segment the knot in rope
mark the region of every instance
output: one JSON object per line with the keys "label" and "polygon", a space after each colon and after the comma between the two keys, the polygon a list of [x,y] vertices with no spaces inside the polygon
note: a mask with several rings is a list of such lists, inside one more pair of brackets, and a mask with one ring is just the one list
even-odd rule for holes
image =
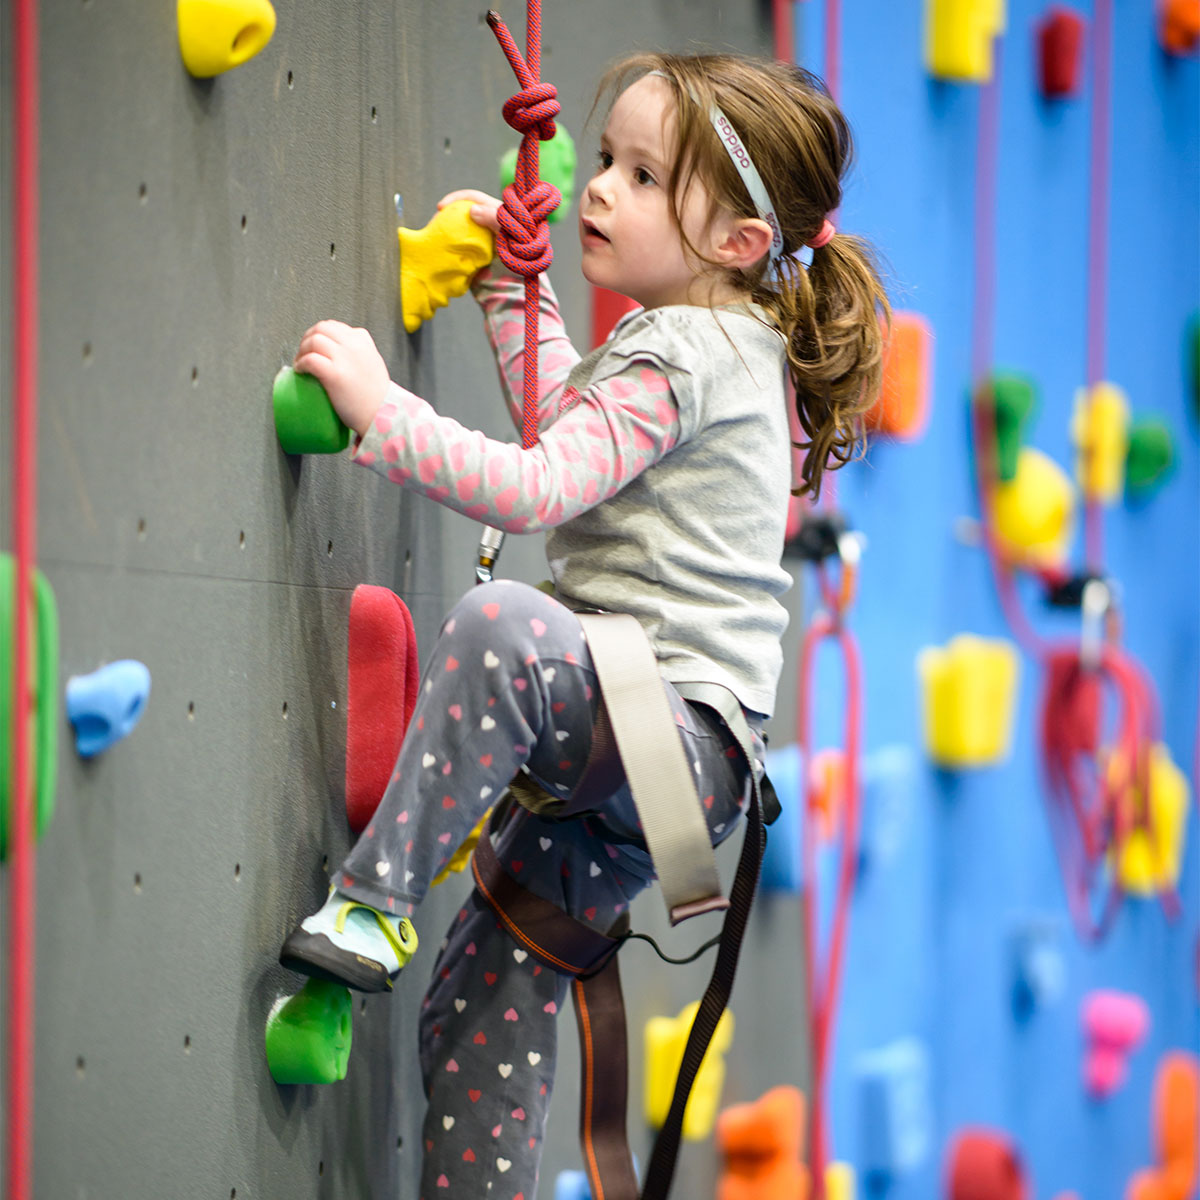
{"label": "knot in rope", "polygon": [[498,210],[497,217],[501,232],[497,242],[497,254],[507,268],[515,274],[530,278],[547,269],[552,261],[552,251],[547,223],[548,218],[561,202],[561,193],[556,187],[543,181],[522,196],[512,184],[503,191],[503,206]]}
{"label": "knot in rope", "polygon": [[556,130],[554,119],[561,111],[555,86],[546,82],[532,82],[506,101],[502,109],[503,116],[507,123],[523,135],[535,130],[539,140],[549,140],[555,136]]}

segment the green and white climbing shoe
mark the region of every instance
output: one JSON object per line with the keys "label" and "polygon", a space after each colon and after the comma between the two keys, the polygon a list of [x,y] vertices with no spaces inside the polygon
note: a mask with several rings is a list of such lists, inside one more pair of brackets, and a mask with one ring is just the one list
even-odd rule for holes
{"label": "green and white climbing shoe", "polygon": [[287,938],[280,955],[280,962],[286,967],[311,977],[328,980],[362,992],[379,992],[391,989],[395,978],[417,950],[418,938],[408,918],[391,916],[331,888],[328,899],[320,910],[303,921]]}

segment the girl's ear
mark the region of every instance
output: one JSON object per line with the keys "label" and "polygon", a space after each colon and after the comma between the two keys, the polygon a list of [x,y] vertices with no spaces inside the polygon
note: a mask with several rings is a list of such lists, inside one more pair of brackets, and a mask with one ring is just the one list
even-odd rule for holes
{"label": "girl's ear", "polygon": [[739,218],[730,221],[718,231],[715,257],[725,266],[744,270],[752,267],[769,251],[772,240],[772,231],[765,221],[755,218]]}

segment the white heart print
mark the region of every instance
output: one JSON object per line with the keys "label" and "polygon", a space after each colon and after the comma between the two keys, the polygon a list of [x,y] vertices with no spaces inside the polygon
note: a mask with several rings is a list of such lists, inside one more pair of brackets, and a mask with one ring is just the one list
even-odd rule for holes
{"label": "white heart print", "polygon": [[426,752],[422,758],[422,766],[426,768],[432,767],[436,762],[436,757],[434,754]]}
{"label": "white heart print", "polygon": [[512,1063],[500,1063],[498,1066],[498,1071],[502,1078],[508,1079],[511,1076],[513,1069]]}
{"label": "white heart print", "polygon": [[500,663],[500,659],[490,650],[485,652],[484,661],[484,666],[490,669],[497,667]]}
{"label": "white heart print", "polygon": [[374,865],[378,876],[383,877],[387,875],[391,869],[391,864],[381,860]]}
{"label": "white heart print", "polygon": [[495,728],[496,722],[490,715],[485,714],[482,718],[480,724],[481,728],[485,731],[489,731]]}

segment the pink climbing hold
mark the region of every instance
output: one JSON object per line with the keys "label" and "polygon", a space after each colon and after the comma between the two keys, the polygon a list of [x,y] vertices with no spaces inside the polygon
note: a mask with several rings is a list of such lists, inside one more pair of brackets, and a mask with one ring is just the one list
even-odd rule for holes
{"label": "pink climbing hold", "polygon": [[1105,1098],[1118,1090],[1125,1080],[1129,1054],[1146,1038],[1150,1025],[1149,1011],[1144,1001],[1136,995],[1110,990],[1097,990],[1088,994],[1083,1001],[1082,1020],[1086,1043],[1083,1068],[1084,1082],[1089,1093],[1096,1098]]}

